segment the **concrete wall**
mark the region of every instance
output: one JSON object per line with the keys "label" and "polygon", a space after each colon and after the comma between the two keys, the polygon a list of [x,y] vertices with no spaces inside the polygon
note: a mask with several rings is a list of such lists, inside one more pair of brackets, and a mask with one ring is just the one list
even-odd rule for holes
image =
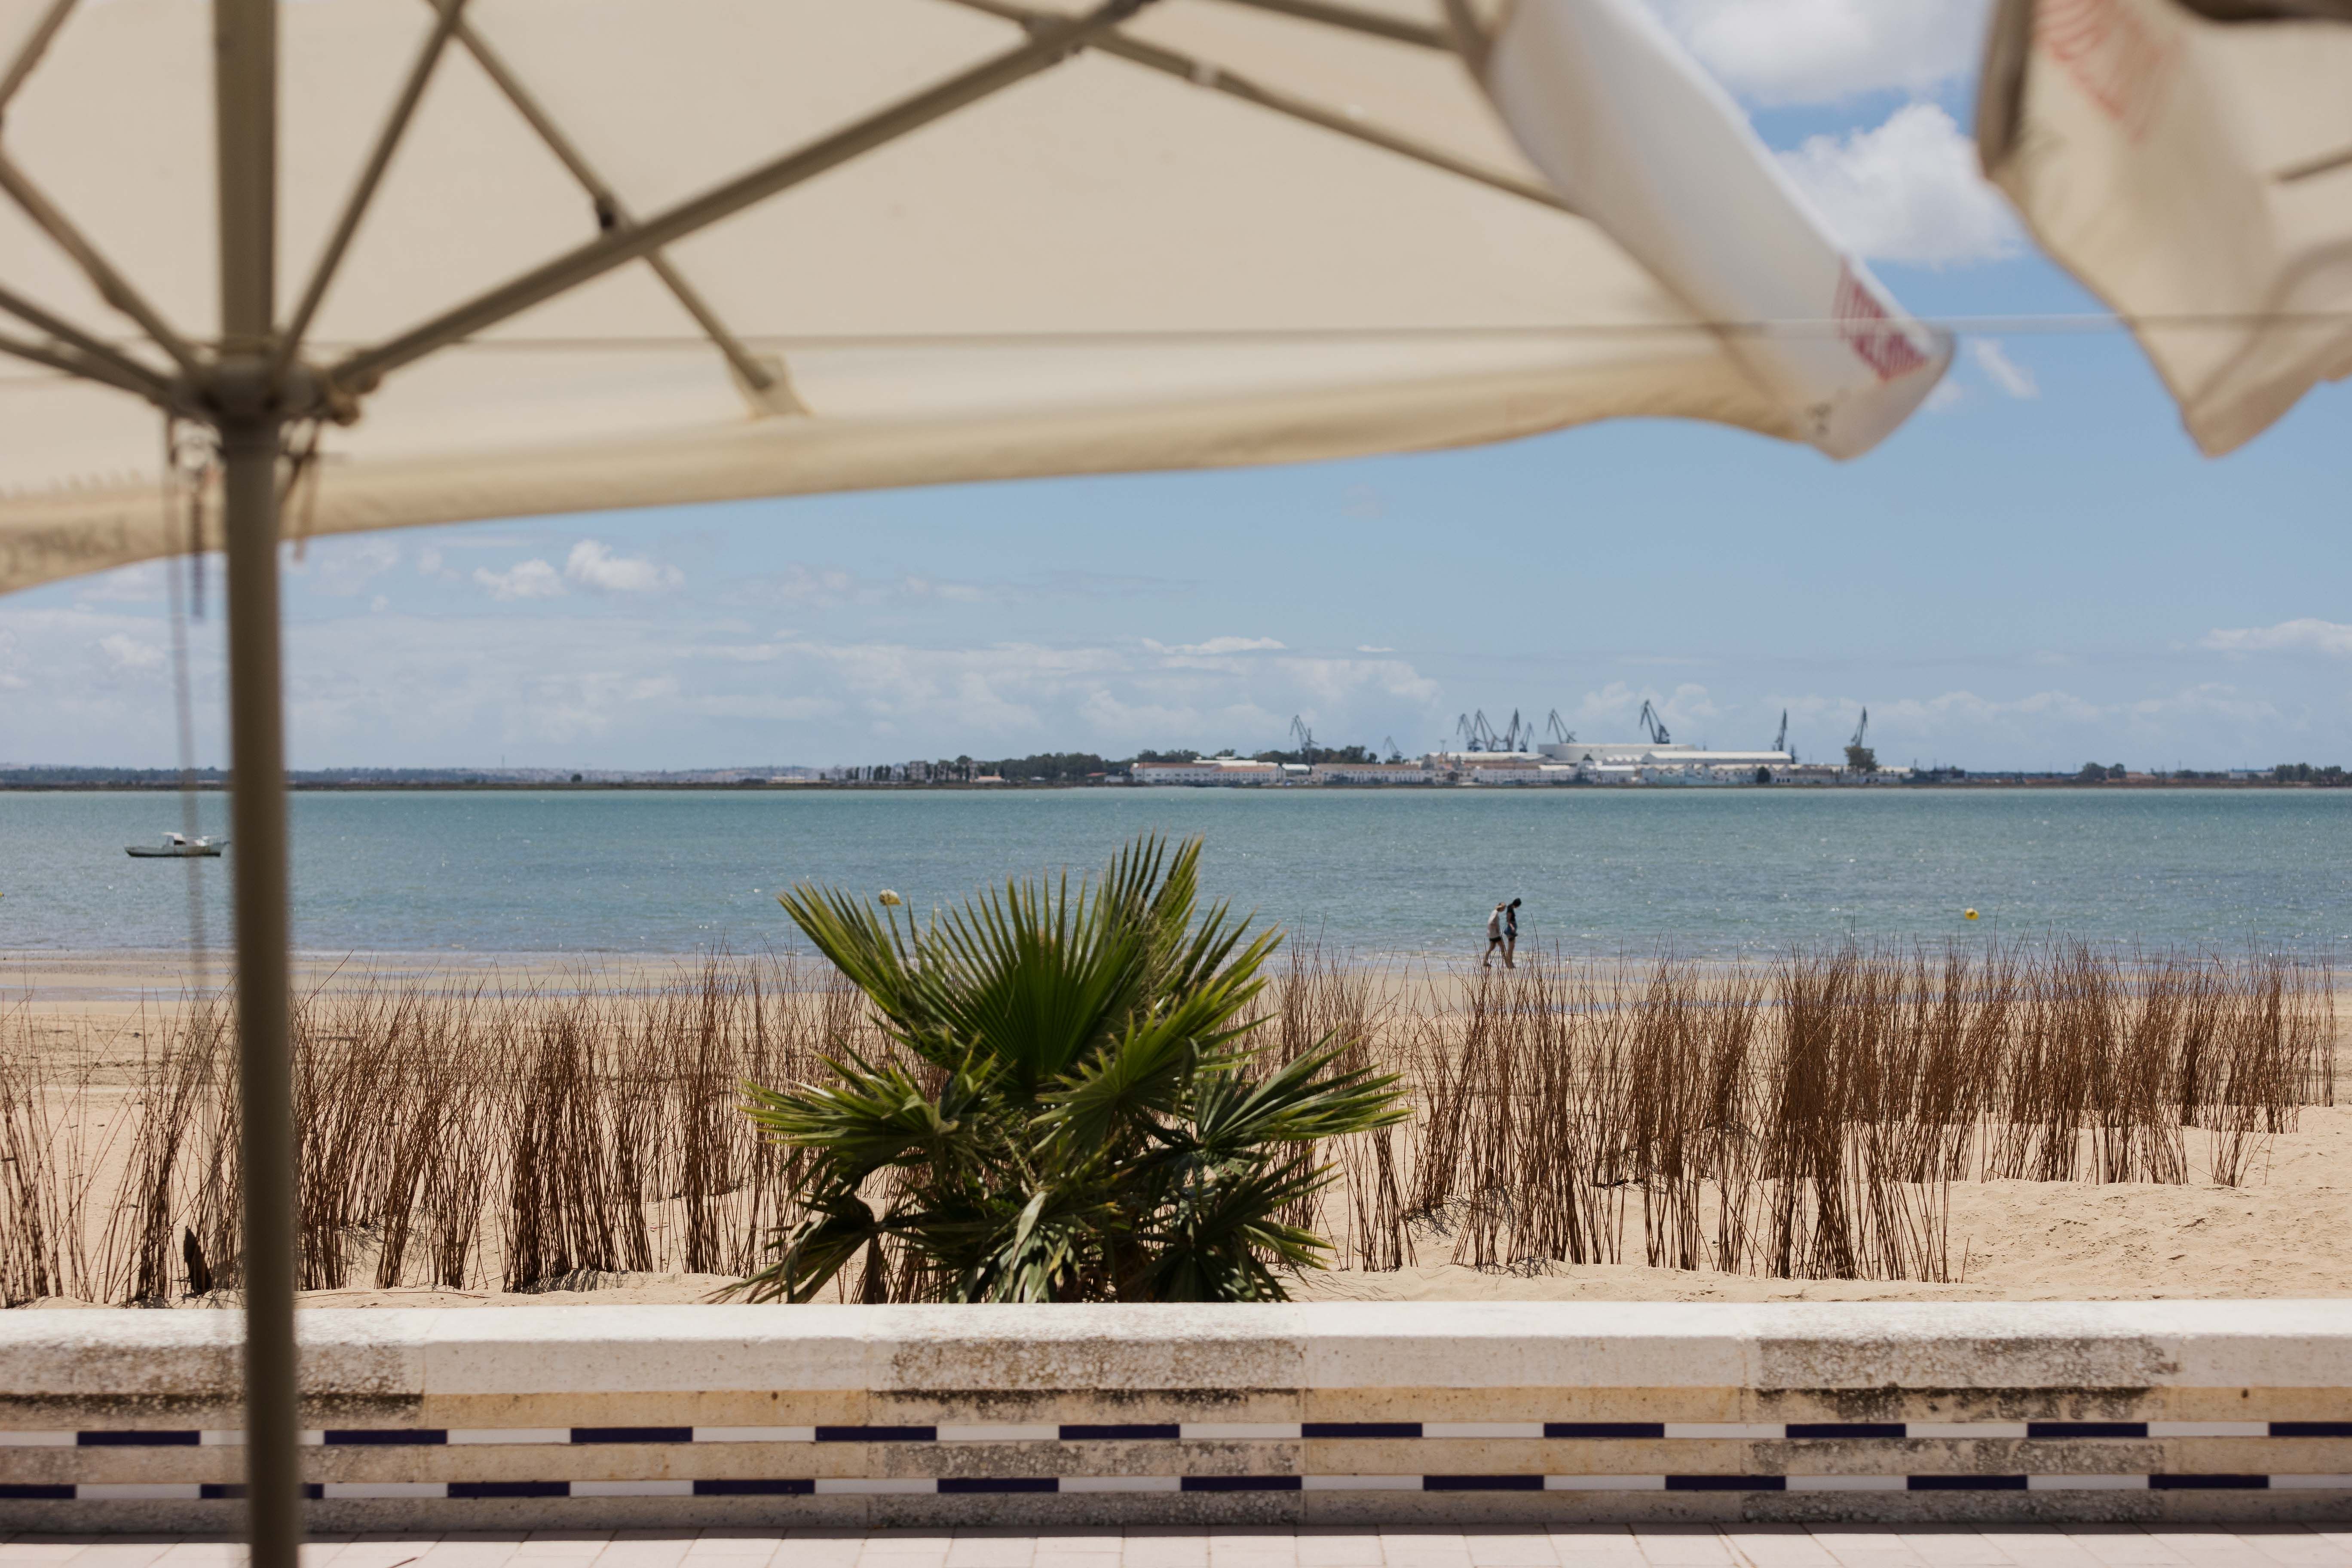
{"label": "concrete wall", "polygon": [[[313,1521],[323,1530],[768,1524],[1679,1521],[2305,1520],[2352,1517],[2352,1301],[2044,1304],[1339,1304],[1252,1307],[842,1308],[646,1307],[305,1312]],[[240,1465],[236,1315],[196,1310],[0,1313],[0,1527],[80,1531],[235,1528]]]}

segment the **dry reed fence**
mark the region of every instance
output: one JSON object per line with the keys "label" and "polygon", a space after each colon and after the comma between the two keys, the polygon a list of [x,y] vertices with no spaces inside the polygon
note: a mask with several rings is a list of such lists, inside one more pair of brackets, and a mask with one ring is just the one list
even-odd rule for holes
{"label": "dry reed fence", "polygon": [[[1328,1037],[1402,1077],[1415,1106],[1411,1122],[1340,1142],[1334,1184],[1291,1216],[1334,1238],[1339,1267],[1380,1270],[1441,1260],[1526,1270],[1595,1261],[1812,1278],[1948,1279],[1949,1186],[1969,1180],[2241,1183],[2264,1140],[2335,1095],[2332,994],[2328,972],[2284,958],[2125,958],[2058,945],[1974,954],[1844,951],[1795,955],[1767,970],[1670,961],[1591,965],[1534,958],[1513,973],[1398,975],[1302,946],[1277,968],[1261,1030],[1271,1054],[1286,1059]],[[606,1272],[748,1273],[772,1228],[794,1217],[795,1164],[738,1114],[739,1085],[817,1077],[825,1053],[884,1048],[856,993],[804,961],[713,957],[643,988],[580,983],[556,991],[366,976],[303,999],[294,1019],[303,1287],[535,1289]],[[0,1300],[154,1301],[236,1286],[238,1195],[232,1023],[220,998],[197,998],[145,1026],[126,1074],[37,1046],[23,1005],[0,1022]]]}

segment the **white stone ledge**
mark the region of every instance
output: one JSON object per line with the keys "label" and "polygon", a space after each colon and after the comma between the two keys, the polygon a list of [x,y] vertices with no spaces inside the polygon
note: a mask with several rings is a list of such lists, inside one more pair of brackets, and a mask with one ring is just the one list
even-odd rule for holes
{"label": "white stone ledge", "polygon": [[[1321,1303],[1259,1306],[808,1307],[677,1306],[310,1310],[299,1314],[306,1387],[321,1397],[763,1391],[1056,1391],[1574,1387],[1595,1388],[1929,1389],[2352,1388],[2352,1300],[2201,1300],[2106,1303]],[[229,1311],[0,1312],[0,1389],[17,1399],[236,1398],[240,1316]]]}

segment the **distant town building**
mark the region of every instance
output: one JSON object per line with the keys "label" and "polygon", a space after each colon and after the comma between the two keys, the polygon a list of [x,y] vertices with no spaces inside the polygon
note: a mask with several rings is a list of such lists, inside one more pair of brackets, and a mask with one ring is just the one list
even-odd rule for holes
{"label": "distant town building", "polygon": [[1315,783],[1344,784],[1425,784],[1433,782],[1434,776],[1422,763],[1325,763],[1313,764],[1312,776]]}
{"label": "distant town building", "polygon": [[1223,757],[1201,759],[1183,763],[1136,763],[1130,766],[1130,776],[1136,784],[1236,785],[1274,784],[1286,777],[1284,765],[1247,759]]}

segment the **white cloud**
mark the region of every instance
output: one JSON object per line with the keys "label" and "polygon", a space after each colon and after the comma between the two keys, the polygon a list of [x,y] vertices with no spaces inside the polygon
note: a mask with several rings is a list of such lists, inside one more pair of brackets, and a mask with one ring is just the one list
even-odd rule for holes
{"label": "white cloud", "polygon": [[1951,378],[1948,376],[1939,381],[1922,405],[1932,414],[1948,413],[1967,402],[1967,393]]}
{"label": "white cloud", "polygon": [[75,585],[75,597],[82,602],[159,603],[166,597],[165,563],[155,561],[113,570],[87,578]]}
{"label": "white cloud", "polygon": [[310,560],[293,569],[308,576],[315,592],[340,597],[356,596],[373,578],[394,567],[400,560],[400,549],[394,542],[377,537],[351,541],[321,541],[311,543]]}
{"label": "white cloud", "polygon": [[1970,70],[1984,37],[1989,0],[1652,0],[1652,5],[1696,57],[1733,90],[1760,103],[1832,102],[1862,93],[1895,89],[1920,94]]}
{"label": "white cloud", "polygon": [[117,668],[124,670],[142,670],[161,668],[165,658],[161,648],[120,633],[113,633],[101,637],[97,644]]}
{"label": "white cloud", "polygon": [[1781,163],[1821,214],[1831,233],[1842,243],[1871,259],[1934,266],[2000,259],[2018,253],[2020,232],[2001,196],[1979,173],[1973,142],[1942,107],[1916,101],[1895,110],[1882,125],[1837,135],[1814,135],[1794,151],[1779,154]]}
{"label": "white cloud", "polygon": [[2032,400],[2039,397],[2038,382],[2032,371],[2010,360],[1998,339],[1978,338],[1969,342],[1969,348],[1980,371],[2001,391],[2013,399]]}
{"label": "white cloud", "polygon": [[1356,651],[1360,653],[1370,654],[1382,654],[1395,652],[1394,648],[1391,647],[1368,645],[1359,645]]}
{"label": "white cloud", "polygon": [[1574,731],[1584,741],[1611,742],[1641,739],[1636,724],[1641,705],[1648,700],[1678,741],[1690,742],[1699,738],[1689,732],[1693,726],[1726,716],[1726,710],[1715,701],[1706,685],[1682,682],[1669,694],[1652,687],[1635,688],[1622,681],[1612,681],[1598,691],[1586,692],[1572,715]]}
{"label": "white cloud", "polygon": [[1254,638],[1228,636],[1212,638],[1201,643],[1186,645],[1164,645],[1146,638],[1143,645],[1155,652],[1183,656],[1210,658],[1249,652],[1284,650],[1286,644],[1269,637]]}
{"label": "white cloud", "polygon": [[496,600],[508,601],[562,596],[566,591],[556,571],[545,560],[534,558],[524,562],[504,572],[496,573],[478,567],[472,574],[475,581],[488,590]]}
{"label": "white cloud", "polygon": [[2241,654],[2261,652],[2310,652],[2336,657],[2352,657],[2352,626],[2304,616],[2264,627],[2215,628],[2200,639],[2200,647],[2210,650]]}
{"label": "white cloud", "polygon": [[583,540],[575,544],[567,560],[564,575],[575,584],[604,593],[644,593],[673,588],[682,584],[683,576],[676,568],[641,557],[617,557],[600,541]]}

